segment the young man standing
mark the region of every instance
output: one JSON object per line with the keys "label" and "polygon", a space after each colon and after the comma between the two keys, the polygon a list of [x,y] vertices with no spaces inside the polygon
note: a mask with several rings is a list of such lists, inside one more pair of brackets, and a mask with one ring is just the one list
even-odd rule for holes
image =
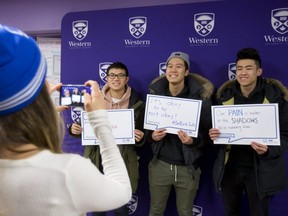
{"label": "young man standing", "polygon": [[213,92],[213,86],[211,82],[197,74],[189,73],[190,63],[188,54],[181,52],[173,52],[167,60],[166,65],[166,76],[161,76],[155,79],[149,86],[150,93],[165,96],[202,100],[201,116],[200,123],[199,134],[198,138],[190,137],[185,131],[179,130],[177,135],[166,133],[165,129],[158,129],[154,131],[147,131],[147,138],[151,143],[153,154],[153,158],[149,164],[149,183],[151,200],[149,216],[160,216],[164,215],[167,201],[172,187],[174,187],[176,194],[176,203],[179,216],[192,216],[193,202],[198,188],[201,171],[199,167],[199,159],[202,154],[203,146],[202,132],[206,131],[205,136],[210,128],[210,120],[211,104],[210,97]]}
{"label": "young man standing", "polygon": [[[107,68],[107,84],[103,87],[102,91],[105,96],[106,101],[107,109],[134,109],[135,133],[135,138],[136,144],[122,145],[118,145],[121,154],[125,163],[129,176],[133,193],[135,193],[138,185],[139,172],[138,169],[138,160],[136,152],[134,146],[139,147],[143,145],[145,141],[144,137],[143,126],[145,107],[144,102],[140,99],[135,91],[128,85],[129,75],[127,67],[123,63],[119,62],[115,62]],[[88,158],[102,171],[102,167],[99,146],[85,146],[84,156]],[[82,130],[81,126],[73,122],[68,132],[72,135],[80,137]],[[128,209],[126,204],[114,211],[117,216],[128,216]],[[101,212],[97,213],[95,212],[92,216],[104,216],[107,214],[105,212]]]}
{"label": "young man standing", "polygon": [[[214,179],[217,189],[221,190],[225,209],[225,216],[232,216],[240,215],[241,203],[243,192],[247,193],[250,207],[250,214],[256,216],[268,216],[269,212],[269,201],[274,194],[286,188],[284,152],[287,148],[288,144],[288,93],[286,87],[276,80],[262,78],[261,58],[257,50],[253,48],[244,48],[237,53],[236,66],[236,80],[228,81],[221,86],[217,93],[217,103],[221,105],[246,104],[278,103],[279,109],[280,134],[281,146],[268,146],[264,144],[251,141],[251,145],[221,145],[214,167]],[[209,130],[210,139],[214,140],[218,138],[221,132],[215,128]]]}

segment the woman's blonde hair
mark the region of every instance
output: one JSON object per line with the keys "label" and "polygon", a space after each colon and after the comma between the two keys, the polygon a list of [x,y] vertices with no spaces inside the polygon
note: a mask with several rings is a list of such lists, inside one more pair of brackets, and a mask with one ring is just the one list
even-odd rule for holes
{"label": "woman's blonde hair", "polygon": [[55,153],[61,153],[61,144],[63,140],[64,132],[64,126],[63,121],[61,117],[56,111],[47,88],[45,84],[44,84],[39,94],[35,100],[29,105],[21,110],[15,113],[8,115],[4,116],[0,116],[0,148],[6,148],[12,150],[14,147],[25,144],[33,144],[42,149],[47,149]]}

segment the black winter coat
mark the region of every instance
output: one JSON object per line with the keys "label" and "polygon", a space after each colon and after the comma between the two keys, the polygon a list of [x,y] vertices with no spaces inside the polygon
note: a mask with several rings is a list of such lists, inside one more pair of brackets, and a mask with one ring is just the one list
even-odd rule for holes
{"label": "black winter coat", "polygon": [[[201,138],[204,136],[208,136],[208,131],[211,125],[211,102],[210,98],[213,92],[214,88],[213,84],[205,78],[199,75],[191,73],[185,78],[185,85],[188,86],[189,94],[187,98],[199,100],[202,100],[201,114],[200,121],[199,129],[198,138],[193,138],[193,145],[187,145],[183,144],[183,152],[185,163],[192,170],[192,174],[198,167],[198,159],[202,156],[203,152],[203,148],[205,144]],[[168,81],[164,75],[155,79],[149,86],[150,93],[153,94],[166,96],[167,90],[169,87]],[[148,141],[152,142],[151,147],[152,145],[153,159],[157,158],[165,138],[157,142],[152,139],[152,131],[147,131],[146,136]]]}
{"label": "black winter coat", "polygon": [[[286,169],[285,165],[284,154],[288,147],[288,92],[286,87],[282,85],[279,81],[271,79],[264,79],[258,76],[257,85],[254,91],[249,95],[247,103],[251,104],[262,103],[266,100],[270,103],[278,103],[279,109],[280,138],[281,142],[281,146],[270,146],[268,152],[264,155],[258,155],[255,151],[254,156],[254,167],[257,181],[256,183],[259,196],[262,197],[275,194],[283,190],[287,187],[286,182]],[[217,189],[221,191],[221,184],[225,169],[225,156],[229,155],[228,145],[221,145],[214,165],[213,174],[214,182]],[[230,100],[239,96],[239,86],[238,81],[235,80],[224,83],[217,92],[217,102],[221,105]]]}

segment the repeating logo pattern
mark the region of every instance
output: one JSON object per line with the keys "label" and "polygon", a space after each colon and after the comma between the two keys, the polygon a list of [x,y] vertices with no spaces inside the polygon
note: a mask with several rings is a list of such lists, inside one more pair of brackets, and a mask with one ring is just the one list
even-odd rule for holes
{"label": "repeating logo pattern", "polygon": [[166,74],[166,62],[161,62],[163,63],[159,63],[159,76],[164,75],[162,74]]}
{"label": "repeating logo pattern", "polygon": [[131,35],[137,39],[138,39],[144,35],[146,31],[147,27],[147,18],[143,16],[135,16],[137,17],[133,17],[129,18],[129,30]]}
{"label": "repeating logo pattern", "polygon": [[71,110],[71,119],[72,119],[74,123],[78,123],[80,122],[81,112],[82,110],[83,112],[83,108],[79,107],[72,107]]}
{"label": "repeating logo pattern", "polygon": [[193,216],[202,216],[203,208],[201,206],[193,205]]}
{"label": "repeating logo pattern", "polygon": [[230,63],[228,66],[228,76],[229,80],[234,80],[236,77],[236,63]]}
{"label": "repeating logo pattern", "polygon": [[84,39],[87,36],[88,32],[88,21],[86,20],[79,20],[77,21],[73,21],[72,24],[72,31],[75,38],[80,41]]}
{"label": "repeating logo pattern", "polygon": [[107,83],[107,79],[106,76],[107,68],[113,63],[111,62],[101,62],[103,63],[99,63],[99,76],[104,83]]}
{"label": "repeating logo pattern", "polygon": [[138,205],[138,197],[134,195],[133,195],[129,202],[128,203],[127,208],[128,206],[128,212],[129,214],[133,214],[136,210]]}
{"label": "repeating logo pattern", "polygon": [[215,14],[213,13],[196,13],[198,14],[194,14],[194,27],[197,33],[202,36],[204,37],[211,33],[214,27],[215,23]]}
{"label": "repeating logo pattern", "polygon": [[271,22],[273,29],[277,32],[281,34],[284,34],[288,32],[288,8],[280,8],[272,10],[271,15]]}

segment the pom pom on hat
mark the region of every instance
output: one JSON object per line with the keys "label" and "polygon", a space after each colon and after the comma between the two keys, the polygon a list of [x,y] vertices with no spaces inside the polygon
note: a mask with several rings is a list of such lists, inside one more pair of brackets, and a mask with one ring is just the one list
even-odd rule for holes
{"label": "pom pom on hat", "polygon": [[28,36],[20,30],[6,26],[0,25],[0,77],[1,75],[0,84],[0,116],[11,114],[20,110],[32,103],[39,94],[45,82],[47,68],[45,59],[42,56],[38,46],[34,39]]}
{"label": "pom pom on hat", "polygon": [[190,69],[190,64],[189,55],[187,53],[179,52],[173,52],[168,58],[166,62],[167,65],[168,63],[170,60],[170,59],[175,58],[179,58],[183,60],[185,61],[183,62],[186,62],[188,66],[188,69]]}

